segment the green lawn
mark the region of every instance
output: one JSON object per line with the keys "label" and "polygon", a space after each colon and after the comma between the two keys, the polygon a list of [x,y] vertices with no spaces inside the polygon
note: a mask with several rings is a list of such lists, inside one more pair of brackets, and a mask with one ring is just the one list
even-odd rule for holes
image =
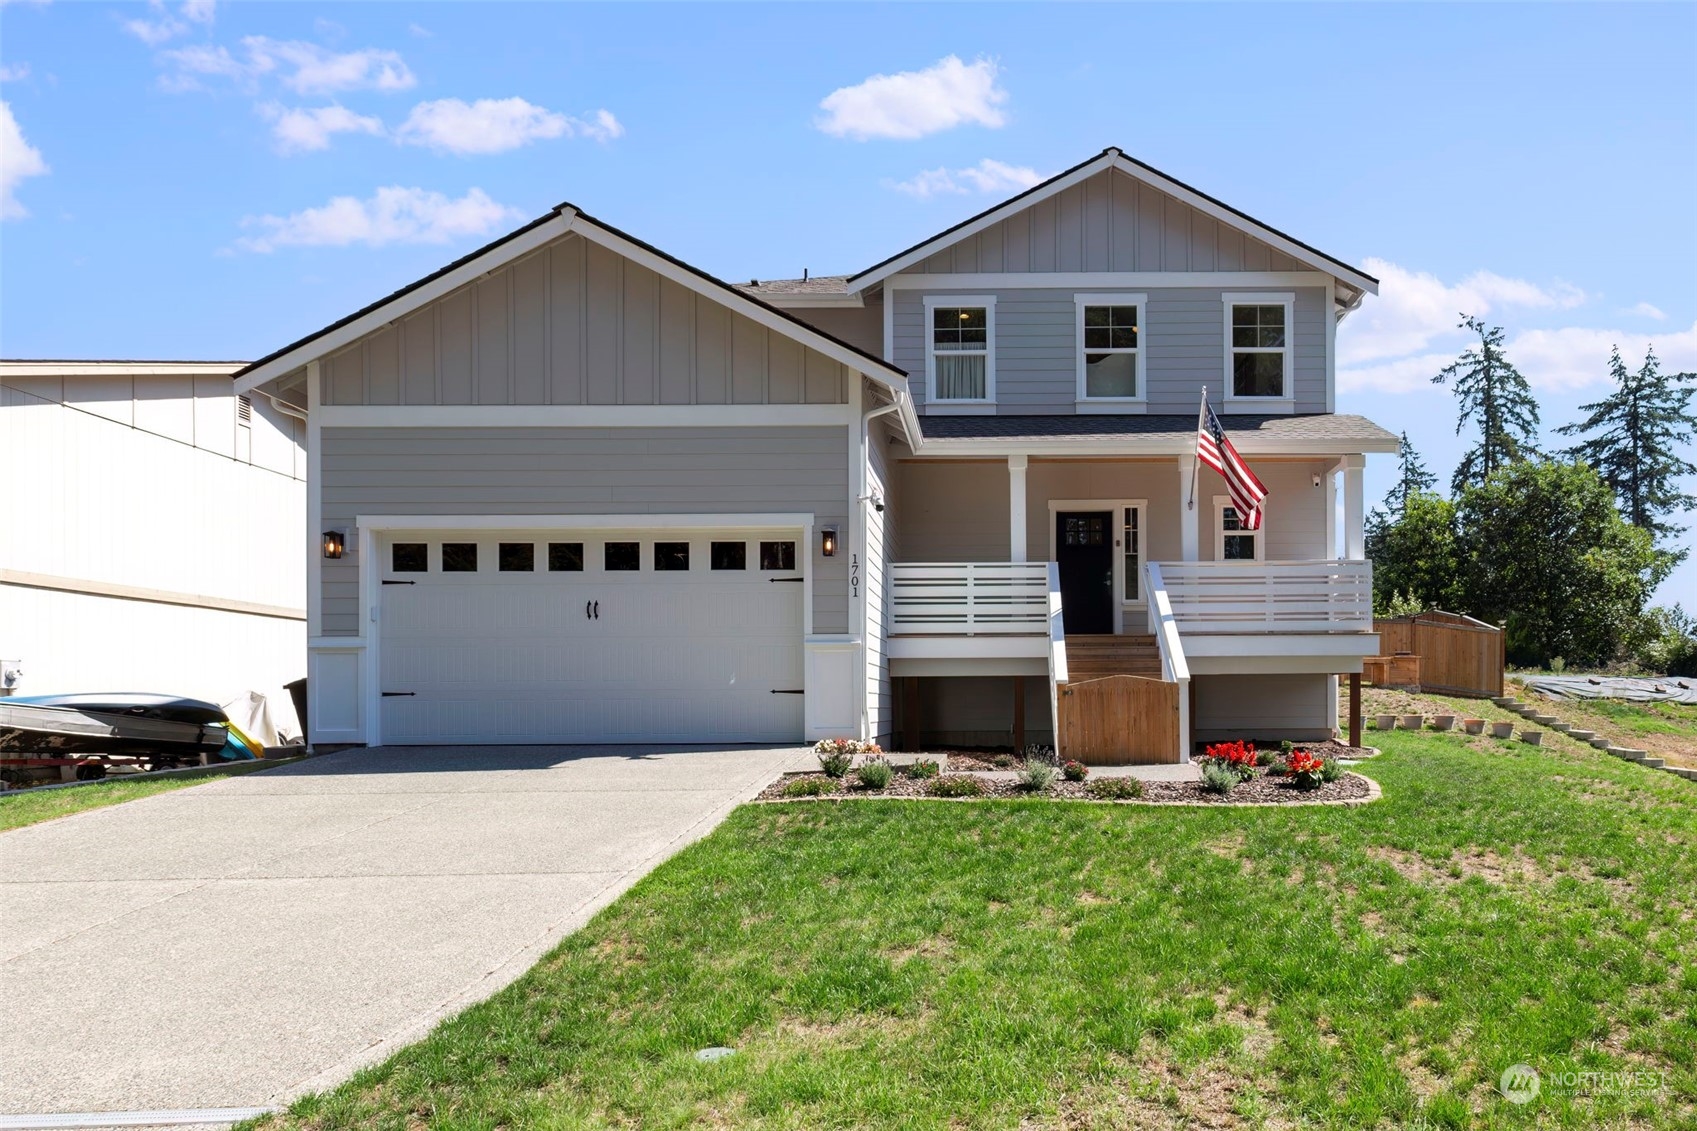
{"label": "green lawn", "polygon": [[[928,1128],[1389,1127],[1693,1127],[1697,1113],[1697,785],[1598,755],[1564,738],[1543,749],[1457,735],[1372,734],[1385,751],[1366,771],[1384,785],[1384,801],[1366,807],[1209,810],[1034,802],[797,804],[742,807],[712,835],[661,867],[515,984],[384,1063],[264,1124],[303,1128],[902,1127]],[[1556,1073],[1628,1070],[1646,1094],[1573,1096]],[[1502,1070],[1522,1061],[1544,1073],[1544,1093],[1521,1108],[1494,1091]],[[720,1044],[740,1050],[724,1062],[697,1063],[694,1050]]]}
{"label": "green lawn", "polygon": [[265,768],[276,763],[255,761],[233,765],[224,771],[203,776],[172,778],[154,778],[132,781],[114,779],[61,789],[0,792],[0,832],[21,827],[91,809],[98,808]]}
{"label": "green lawn", "polygon": [[[1609,700],[1582,700],[1577,704],[1585,709],[1604,716],[1633,733],[1678,735],[1697,738],[1697,705],[1667,702],[1659,703],[1632,703]],[[1563,702],[1557,707],[1567,707],[1569,703]]]}

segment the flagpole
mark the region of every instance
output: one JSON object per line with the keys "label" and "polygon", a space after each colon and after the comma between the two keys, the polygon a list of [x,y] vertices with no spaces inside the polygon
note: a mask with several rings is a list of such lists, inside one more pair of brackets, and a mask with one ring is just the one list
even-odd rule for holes
{"label": "flagpole", "polygon": [[[1195,496],[1199,473],[1200,458],[1193,454],[1193,474],[1189,498],[1187,504],[1187,510],[1194,510]],[[1204,423],[1206,408],[1206,386],[1202,387],[1196,436],[1200,436]]]}

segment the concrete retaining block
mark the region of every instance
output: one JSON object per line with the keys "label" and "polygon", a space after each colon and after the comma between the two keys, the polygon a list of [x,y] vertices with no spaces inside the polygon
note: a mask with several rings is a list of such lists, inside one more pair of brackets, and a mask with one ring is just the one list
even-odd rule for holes
{"label": "concrete retaining block", "polygon": [[1590,745],[1597,749],[1606,750],[1613,745],[1610,739],[1599,737],[1594,737],[1588,740]]}

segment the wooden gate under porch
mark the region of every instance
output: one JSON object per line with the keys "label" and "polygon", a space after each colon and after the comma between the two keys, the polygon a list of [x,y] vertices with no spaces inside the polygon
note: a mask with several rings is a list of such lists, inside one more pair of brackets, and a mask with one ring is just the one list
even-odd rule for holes
{"label": "wooden gate under porch", "polygon": [[1181,746],[1179,683],[1121,673],[1069,683],[1057,683],[1056,728],[1058,747],[1064,758],[1093,765],[1178,763]]}

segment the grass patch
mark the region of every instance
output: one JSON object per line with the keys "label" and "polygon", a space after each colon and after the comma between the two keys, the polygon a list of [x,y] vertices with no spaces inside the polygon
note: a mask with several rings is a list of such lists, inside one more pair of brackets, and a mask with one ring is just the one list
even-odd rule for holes
{"label": "grass patch", "polygon": [[263,769],[275,764],[255,761],[203,776],[136,780],[110,779],[63,789],[0,792],[0,831],[22,827],[92,809],[99,808]]}
{"label": "grass patch", "polygon": [[[295,1128],[910,1127],[914,1128],[1235,1127],[1692,1127],[1697,1110],[1697,792],[1691,784],[1586,750],[1394,731],[1372,736],[1385,753],[1359,768],[1382,783],[1385,800],[1363,808],[1165,809],[1014,800],[969,805],[743,806],[710,836],[668,861],[509,988],[443,1024],[423,1042],[260,1125]],[[1577,1096],[1550,1084],[1558,1072],[1659,1072],[1655,1091]],[[1543,1094],[1522,1108],[1495,1093],[1502,1070],[1522,1061],[1546,1074]],[[726,1061],[698,1064],[694,1051],[721,1043],[740,1050]]]}

